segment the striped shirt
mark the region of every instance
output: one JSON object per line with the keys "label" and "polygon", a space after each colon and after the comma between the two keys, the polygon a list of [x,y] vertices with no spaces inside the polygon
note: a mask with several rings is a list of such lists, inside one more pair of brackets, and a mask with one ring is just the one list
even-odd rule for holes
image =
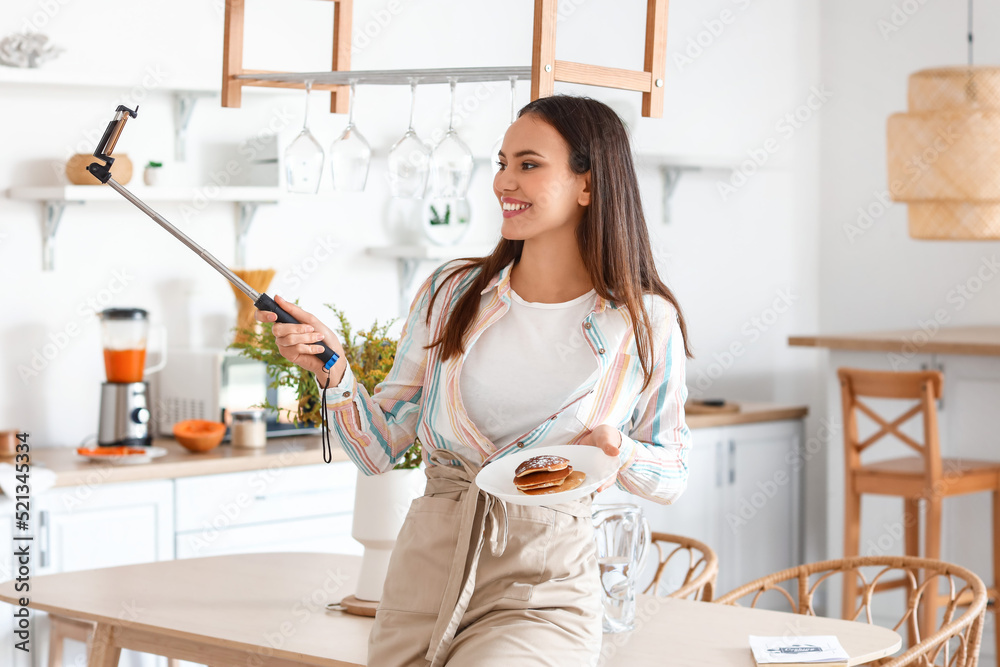
{"label": "striped shirt", "polygon": [[[464,359],[480,335],[510,309],[510,262],[482,289],[480,310],[465,338],[465,353],[442,361],[439,346],[429,349],[423,347],[440,335],[446,316],[472,282],[479,268],[444,281],[459,259],[437,268],[418,290],[401,333],[392,369],[370,396],[348,367],[341,382],[328,392],[327,406],[331,426],[350,458],[364,474],[372,475],[390,470],[418,436],[423,446],[424,465],[430,465],[429,448],[448,449],[483,463],[522,449],[578,443],[589,431],[604,423],[623,433],[616,486],[632,494],[664,504],[673,502],[686,487],[691,436],[685,421],[684,406],[687,395],[684,344],[674,307],[659,295],[643,296],[653,327],[653,370],[650,383],[642,392],[643,374],[629,311],[598,295],[594,307],[565,344],[589,346],[597,361],[598,371],[585,381],[545,421],[504,446],[497,446],[481,433],[465,411],[458,384]],[[431,293],[437,293],[429,326],[426,320]]]}

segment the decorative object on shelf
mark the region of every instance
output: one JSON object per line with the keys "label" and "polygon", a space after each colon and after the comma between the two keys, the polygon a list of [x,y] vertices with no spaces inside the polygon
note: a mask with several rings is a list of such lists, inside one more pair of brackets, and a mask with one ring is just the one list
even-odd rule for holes
{"label": "decorative object on shelf", "polygon": [[910,75],[908,85],[908,112],[891,115],[887,122],[889,194],[892,200],[908,204],[909,233],[912,238],[944,240],[1000,240],[1000,67],[973,66],[972,4],[969,0],[969,61],[967,66],[946,67],[921,70]]}
{"label": "decorative object on shelf", "polygon": [[144,169],[143,178],[144,183],[148,186],[155,186],[159,184],[163,165],[161,162],[149,161]]}
{"label": "decorative object on shelf", "polygon": [[289,192],[311,194],[317,194],[325,160],[323,148],[308,129],[309,95],[312,85],[311,81],[306,83],[306,103],[302,130],[285,151],[286,188]]}
{"label": "decorative object on shelf", "polygon": [[39,33],[19,33],[15,32],[0,40],[0,64],[12,67],[29,68],[36,68],[60,54],[65,50],[49,43],[49,39],[46,35]]}
{"label": "decorative object on shelf", "polygon": [[[254,316],[256,309],[253,302],[238,288],[234,285],[230,285],[236,297],[238,311],[234,342],[241,343],[248,342],[249,338],[242,332],[250,330],[258,330],[261,325],[256,321]],[[276,272],[274,269],[232,269],[234,273],[248,284],[255,290],[260,293],[266,292]]]}
{"label": "decorative object on shelf", "polygon": [[347,126],[330,147],[330,163],[333,189],[337,191],[363,191],[365,187],[372,153],[369,143],[354,125],[354,108],[356,96],[356,80],[350,83],[350,97]]}
{"label": "decorative object on shelf", "polygon": [[468,202],[465,198],[451,197],[435,197],[427,200],[423,228],[424,234],[429,241],[441,246],[454,245],[463,239],[470,227],[470,208]]}
{"label": "decorative object on shelf", "polygon": [[[101,181],[95,177],[87,170],[87,166],[94,161],[94,156],[90,154],[75,154],[67,160],[65,170],[66,176],[70,183],[76,185],[102,185]],[[133,171],[133,164],[126,154],[116,154],[111,169],[111,176],[119,183],[123,185],[130,183]]]}
{"label": "decorative object on shelf", "polygon": [[389,188],[393,197],[408,198],[422,198],[426,189],[429,172],[430,147],[419,138],[413,126],[413,122],[417,84],[415,79],[410,81],[411,98],[409,122],[407,132],[391,148],[388,156]]}

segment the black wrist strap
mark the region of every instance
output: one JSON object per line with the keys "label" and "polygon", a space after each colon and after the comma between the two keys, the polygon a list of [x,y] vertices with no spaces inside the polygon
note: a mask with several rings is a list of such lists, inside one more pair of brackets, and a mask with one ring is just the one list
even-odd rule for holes
{"label": "black wrist strap", "polygon": [[330,463],[332,459],[332,447],[327,406],[327,393],[330,383],[330,375],[328,371],[326,380],[321,393],[321,436],[323,457],[324,463]]}

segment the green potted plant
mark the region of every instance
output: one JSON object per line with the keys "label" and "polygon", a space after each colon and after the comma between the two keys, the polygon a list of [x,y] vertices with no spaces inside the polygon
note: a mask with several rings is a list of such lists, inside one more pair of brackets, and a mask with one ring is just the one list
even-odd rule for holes
{"label": "green potted plant", "polygon": [[161,171],[163,166],[162,162],[153,161],[149,161],[145,167],[143,177],[144,183],[149,186],[154,186],[159,184]]}
{"label": "green potted plant", "polygon": [[[286,387],[293,389],[297,398],[297,408],[294,412],[266,402],[259,407],[286,413],[295,424],[316,427],[321,426],[320,393],[313,375],[281,356],[271,332],[271,322],[252,328],[236,328],[238,342],[231,343],[230,349],[236,349],[243,356],[265,363],[273,388]],[[369,329],[354,332],[344,312],[326,303],[338,319],[338,334],[357,381],[372,394],[376,385],[384,379],[393,365],[397,342],[387,334],[394,321],[381,325],[376,320]],[[420,443],[417,439],[393,469],[414,469],[420,466],[421,458]]]}
{"label": "green potted plant", "polygon": [[449,197],[429,197],[425,206],[423,230],[426,238],[436,245],[448,246],[458,243],[465,235],[470,227],[469,222],[471,212],[468,202],[465,198]]}
{"label": "green potted plant", "polygon": [[[381,596],[390,556],[400,529],[413,499],[423,494],[426,479],[419,466],[421,462],[420,440],[416,440],[393,469],[378,475],[366,475],[357,470],[352,531],[352,537],[365,547],[355,598],[374,609]],[[264,362],[272,379],[272,389],[281,386],[294,388],[298,399],[297,410],[289,416],[296,424],[321,425],[320,396],[314,376],[280,356],[271,331],[271,323],[265,323],[253,329],[238,329],[240,342],[234,342],[229,346],[249,358]],[[356,378],[371,394],[393,366],[397,342],[387,334],[392,321],[382,326],[376,321],[369,329],[354,332],[344,313],[331,305],[327,304],[337,317],[339,325],[339,337]],[[266,408],[280,410],[278,406],[265,403]]]}

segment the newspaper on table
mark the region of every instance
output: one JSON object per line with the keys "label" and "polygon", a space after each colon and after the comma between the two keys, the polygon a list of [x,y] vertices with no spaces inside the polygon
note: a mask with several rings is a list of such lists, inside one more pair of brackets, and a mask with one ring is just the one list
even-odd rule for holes
{"label": "newspaper on table", "polygon": [[814,664],[831,666],[836,664],[846,665],[849,657],[835,636],[756,636],[750,635],[749,642],[755,661],[760,665],[791,665]]}

